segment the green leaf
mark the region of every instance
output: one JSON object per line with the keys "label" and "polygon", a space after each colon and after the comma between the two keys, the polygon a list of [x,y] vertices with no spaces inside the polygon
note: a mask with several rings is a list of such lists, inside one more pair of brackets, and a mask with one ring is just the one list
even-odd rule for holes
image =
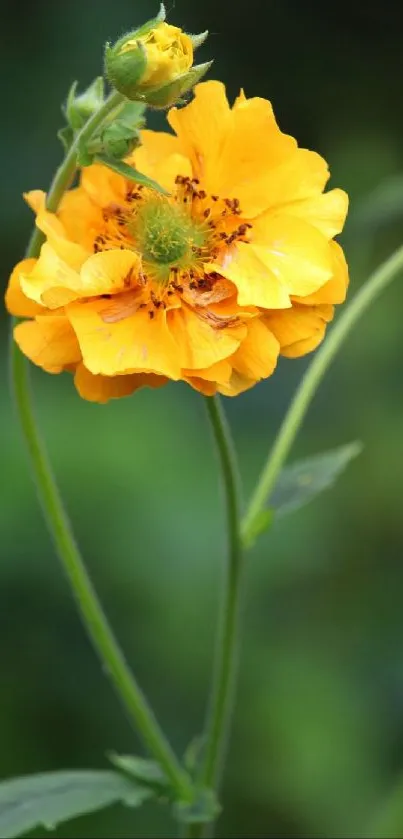
{"label": "green leaf", "polygon": [[261,534],[270,528],[274,518],[274,511],[269,508],[260,511],[253,521],[252,525],[247,533],[243,537],[243,545],[245,549],[251,548]]}
{"label": "green leaf", "polygon": [[270,508],[278,515],[290,512],[308,503],[317,495],[334,484],[337,478],[349,463],[353,459],[362,451],[362,444],[358,442],[353,442],[338,448],[297,462],[286,467],[280,474],[269,503]]}
{"label": "green leaf", "polygon": [[214,821],[219,814],[221,810],[214,792],[210,789],[202,788],[197,791],[195,798],[192,803],[181,801],[175,803],[174,808],[174,812],[177,819],[182,823],[188,824],[191,823],[201,823]]}
{"label": "green leaf", "polygon": [[95,155],[95,161],[101,163],[129,180],[133,181],[138,184],[145,186],[150,189],[152,189],[164,195],[169,195],[169,193],[160,185],[155,181],[145,175],[122,161],[120,161],[110,158],[105,155]]}
{"label": "green leaf", "polygon": [[171,793],[170,783],[157,762],[132,755],[121,755],[112,753],[108,755],[109,759],[115,767],[131,778],[134,778],[136,782],[142,786],[149,788],[158,795]]}
{"label": "green leaf", "polygon": [[17,778],[0,783],[0,836],[4,839],[11,839],[41,826],[48,830],[53,830],[59,823],[103,808],[118,802],[122,803],[130,807],[138,807],[145,800],[153,795],[152,791],[141,786],[136,786],[119,772],[100,770],[71,770],[45,773]]}
{"label": "green leaf", "polygon": [[74,139],[74,133],[71,127],[68,125],[58,130],[57,137],[61,142],[63,146],[65,153],[68,152]]}

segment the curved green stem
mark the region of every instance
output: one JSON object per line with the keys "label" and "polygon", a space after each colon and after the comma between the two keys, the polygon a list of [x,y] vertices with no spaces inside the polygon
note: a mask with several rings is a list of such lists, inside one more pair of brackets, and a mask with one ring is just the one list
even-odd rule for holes
{"label": "curved green stem", "polygon": [[[46,451],[35,422],[29,383],[29,368],[26,360],[14,342],[12,348],[12,377],[17,408],[28,449],[38,492],[50,531],[75,596],[83,622],[97,652],[127,711],[130,718],[136,725],[145,744],[160,764],[180,799],[190,800],[192,793],[191,781],[180,765],[134,677],[112,632],[87,572],[73,535],[48,459]],[[79,141],[89,138],[106,116],[124,100],[119,94],[114,93],[88,122],[75,142],[57,172],[50,189],[47,201],[48,208],[56,212],[64,192],[70,184],[76,169],[76,152]],[[32,236],[26,255],[30,257],[38,256],[42,240],[40,231]]]}
{"label": "curved green stem", "polygon": [[[230,432],[223,409],[218,397],[207,397],[206,405],[219,456],[225,497],[228,540],[228,556],[216,651],[215,671],[206,727],[206,741],[204,757],[199,780],[202,786],[214,788],[218,784],[226,749],[232,709],[237,660],[238,620],[242,573],[242,549],[240,535],[240,495],[237,463]],[[189,837],[197,837],[203,835],[205,825],[194,824],[189,826]]]}
{"label": "curved green stem", "polygon": [[364,312],[378,296],[403,270],[403,247],[401,247],[380,266],[360,289],[346,307],[307,370],[287,412],[261,475],[242,524],[242,537],[247,543],[249,536],[253,533],[256,521],[266,506],[280,471],[286,459],[310,404],[327,370],[341,346],[345,338]]}

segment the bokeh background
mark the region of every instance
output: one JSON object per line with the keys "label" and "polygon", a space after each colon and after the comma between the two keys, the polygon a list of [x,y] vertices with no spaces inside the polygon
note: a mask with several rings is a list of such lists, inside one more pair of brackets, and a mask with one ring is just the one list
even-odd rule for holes
{"label": "bokeh background", "polygon": [[[403,277],[377,302],[352,334],[317,395],[292,456],[308,455],[359,438],[365,449],[333,489],[290,518],[283,518],[249,555],[239,696],[224,790],[220,837],[371,837],[371,823],[403,773],[403,384]],[[54,465],[88,565],[111,620],[156,711],[179,753],[201,729],[212,653],[224,542],[222,512],[213,452],[202,399],[179,384],[100,407],[79,401],[69,376],[51,377],[33,372],[38,412]],[[368,4],[347,0],[332,4],[318,0],[176,0],[169,19],[190,31],[211,30],[201,58],[215,57],[214,76],[226,81],[231,97],[240,89],[272,99],[282,129],[329,159],[333,185],[343,186],[351,195],[351,212],[343,240],[351,267],[351,293],[403,237],[403,197],[402,8],[390,2]],[[7,366],[7,317],[2,316],[0,430],[1,494],[0,523],[0,776],[62,768],[107,766],[105,751],[139,751],[139,746],[85,636],[39,511],[9,393]],[[103,43],[155,13],[151,0],[37,1],[25,17],[19,4],[4,0],[1,40],[3,130],[1,134],[1,273],[4,287],[12,264],[20,258],[33,221],[21,191],[46,186],[61,154],[55,134],[61,123],[60,104],[75,77],[85,86],[100,71]],[[308,362],[283,360],[273,378],[226,405],[238,447],[246,491],[250,489],[291,396]],[[174,837],[175,827],[162,808],[148,806],[139,812],[116,808],[77,820],[56,832],[59,837]]]}

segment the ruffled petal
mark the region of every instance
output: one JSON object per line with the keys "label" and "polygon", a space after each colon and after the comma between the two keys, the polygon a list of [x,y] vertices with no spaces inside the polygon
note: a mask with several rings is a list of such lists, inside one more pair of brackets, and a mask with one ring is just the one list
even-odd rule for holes
{"label": "ruffled petal", "polygon": [[206,270],[216,271],[226,278],[232,281],[238,290],[238,297],[237,301],[239,306],[256,306],[266,308],[285,308],[291,305],[288,288],[269,267],[266,250],[261,247],[241,242],[230,252],[226,253],[222,263],[212,263],[206,266]]}
{"label": "ruffled petal", "polygon": [[348,266],[341,246],[336,241],[331,241],[329,245],[332,259],[333,275],[330,280],[317,291],[310,295],[305,297],[293,297],[294,300],[305,305],[320,304],[340,304],[345,300],[349,282]]}
{"label": "ruffled petal", "polygon": [[62,259],[50,244],[46,243],[42,247],[40,257],[30,274],[21,276],[21,287],[26,295],[37,302],[45,305],[51,309],[59,308],[81,297],[88,297],[121,292],[134,283],[138,273],[140,262],[139,256],[131,250],[111,250],[94,254],[84,262],[79,272],[74,270]]}
{"label": "ruffled petal", "polygon": [[146,130],[141,133],[142,144],[127,161],[139,171],[154,179],[170,193],[173,189],[177,175],[192,177],[192,167],[189,158],[180,153],[180,144],[177,137],[166,133]]}
{"label": "ruffled petal", "polygon": [[125,199],[127,187],[126,179],[102,164],[93,164],[82,169],[81,180],[81,185],[93,203],[101,207],[105,207],[112,203],[118,203]]}
{"label": "ruffled petal", "polygon": [[43,312],[43,306],[30,300],[24,293],[21,288],[20,281],[21,275],[28,276],[33,269],[38,260],[30,258],[23,260],[16,265],[13,270],[9,280],[9,284],[5,296],[5,301],[6,307],[9,313],[18,317],[32,317]]}
{"label": "ruffled petal", "polygon": [[272,374],[276,366],[279,352],[279,342],[261,319],[255,318],[249,322],[247,334],[237,351],[231,359],[232,365],[237,372],[248,378],[257,381],[263,378],[266,378]]}
{"label": "ruffled petal", "polygon": [[327,323],[332,319],[334,310],[333,306],[327,305],[309,306],[295,304],[290,310],[272,312],[264,316],[264,322],[277,339],[280,345],[280,351],[282,355],[292,358],[301,356],[315,349],[323,339]]}
{"label": "ruffled petal", "polygon": [[34,363],[50,373],[61,373],[66,367],[77,364],[81,359],[81,352],[74,332],[67,318],[62,315],[38,315],[35,320],[23,322],[15,327],[14,336],[17,343],[22,352]]}
{"label": "ruffled petal", "polygon": [[168,313],[168,320],[170,331],[177,348],[177,355],[181,367],[188,370],[195,370],[207,368],[219,361],[228,358],[238,347],[246,332],[246,327],[241,325],[228,327],[223,326],[217,327],[213,321],[209,321],[208,316],[203,317],[188,307],[184,307]]}
{"label": "ruffled petal", "polygon": [[109,377],[100,375],[93,375],[82,363],[77,366],[74,381],[75,385],[80,396],[89,401],[99,403],[105,403],[112,399],[119,398],[130,395],[137,390],[143,387],[159,388],[167,383],[168,379],[164,377],[151,374],[132,374]]}
{"label": "ruffled petal", "polygon": [[253,240],[259,247],[259,255],[261,260],[289,294],[303,296],[314,293],[329,280],[333,272],[332,255],[326,238],[315,228],[301,219],[285,215],[273,215],[267,213],[254,222],[252,232]]}
{"label": "ruffled petal", "polygon": [[217,173],[223,145],[232,121],[231,111],[227,99],[224,85],[216,81],[209,81],[195,86],[193,102],[183,108],[173,108],[169,111],[168,120],[178,137],[183,151],[191,161],[195,175],[202,180],[204,189],[214,192],[217,181]]}
{"label": "ruffled petal", "polygon": [[295,216],[300,217],[319,230],[327,239],[331,239],[342,231],[345,221],[348,209],[348,196],[342,189],[334,189],[326,193],[316,195],[301,201],[296,201],[283,207],[283,212]]}
{"label": "ruffled petal", "polygon": [[75,331],[81,348],[84,364],[91,373],[113,376],[125,373],[142,372],[150,372],[177,380],[180,378],[180,364],[178,360],[177,348],[166,323],[166,312],[159,310],[151,320],[146,310],[140,308],[135,314],[114,322],[109,322],[102,317],[107,310],[111,301],[101,299],[84,303],[72,303],[66,308],[66,313]]}

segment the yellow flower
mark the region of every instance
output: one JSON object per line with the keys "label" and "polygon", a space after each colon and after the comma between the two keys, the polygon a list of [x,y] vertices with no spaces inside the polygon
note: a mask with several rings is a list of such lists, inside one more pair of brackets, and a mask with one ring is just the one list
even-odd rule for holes
{"label": "yellow flower", "polygon": [[193,64],[193,48],[191,38],[179,28],[162,21],[144,35],[136,39],[130,39],[121,47],[120,54],[130,52],[138,49],[138,41],[144,47],[146,55],[146,68],[141,80],[141,86],[147,87],[161,85],[188,71]]}
{"label": "yellow flower", "polygon": [[237,395],[273,373],[279,353],[293,358],[313,350],[322,339],[335,303],[343,302],[349,278],[342,249],[332,238],[342,230],[347,209],[347,195],[337,188],[323,194],[328,175],[327,163],[316,153],[298,148],[296,141],[279,130],[268,100],[239,96],[231,110],[222,84],[212,81],[197,85],[193,102],[182,109],[171,109],[168,119],[177,136],[145,130],[142,134],[142,144],[127,161],[166,187],[170,197],[162,197],[97,164],[83,169],[80,186],[66,193],[57,216],[44,210],[44,193],[32,192],[26,197],[37,214],[37,223],[47,238],[38,260],[24,260],[13,272],[7,294],[8,310],[28,320],[16,326],[15,339],[26,356],[49,372],[74,371],[77,389],[84,398],[101,402],[130,393],[144,385],[157,387],[169,380],[184,380],[204,394]]}
{"label": "yellow flower", "polygon": [[[211,62],[193,67],[193,39],[180,29],[161,20],[151,22],[140,29],[123,37],[113,46],[107,44],[105,52],[105,67],[107,76],[114,87],[130,99],[144,98],[147,103],[156,107],[168,107],[194,86],[210,67]],[[206,33],[202,33],[199,38],[204,39]],[[196,47],[198,36],[194,36]]]}

